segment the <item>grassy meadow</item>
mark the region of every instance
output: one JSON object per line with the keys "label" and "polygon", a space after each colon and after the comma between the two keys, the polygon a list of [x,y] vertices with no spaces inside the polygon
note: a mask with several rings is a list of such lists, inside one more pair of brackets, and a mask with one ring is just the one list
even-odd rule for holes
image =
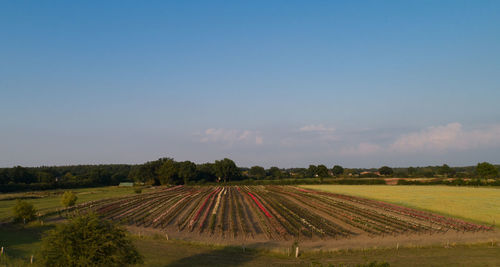
{"label": "grassy meadow", "polygon": [[[34,192],[13,193],[5,194],[0,194],[0,222],[8,221],[13,215],[13,207],[16,202],[16,198],[23,198],[28,202],[33,204],[38,211],[42,213],[62,208],[61,199],[62,193],[67,190],[54,190]],[[109,187],[86,188],[78,189],[67,189],[74,192],[78,196],[77,204],[94,200],[123,196],[131,194],[135,194],[132,187],[124,187],[113,186]],[[145,193],[147,190],[143,190]]]}
{"label": "grassy meadow", "polygon": [[336,193],[346,194],[389,202],[419,209],[431,211],[489,225],[494,223],[498,227],[500,224],[500,188],[472,187],[432,186],[395,186],[373,185],[304,185],[301,187]]}

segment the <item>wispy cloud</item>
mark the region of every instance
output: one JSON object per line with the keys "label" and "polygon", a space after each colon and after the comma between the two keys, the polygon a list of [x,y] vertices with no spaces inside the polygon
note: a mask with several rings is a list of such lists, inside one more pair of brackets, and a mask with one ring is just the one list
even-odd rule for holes
{"label": "wispy cloud", "polygon": [[209,128],[204,131],[201,135],[200,141],[206,143],[222,143],[230,145],[237,143],[252,144],[260,145],[263,144],[263,138],[261,134],[257,131],[245,130],[241,130],[217,128]]}
{"label": "wispy cloud", "polygon": [[371,143],[361,143],[355,146],[343,148],[339,151],[341,155],[352,156],[361,156],[372,155],[376,153],[380,152],[384,149],[379,145]]}
{"label": "wispy cloud", "polygon": [[500,145],[500,125],[494,125],[472,130],[464,130],[462,124],[454,122],[443,126],[435,126],[416,132],[403,135],[390,145],[389,150],[397,152],[410,152],[433,151],[441,152],[449,150],[462,150],[478,148],[486,146],[496,146]]}
{"label": "wispy cloud", "polygon": [[335,132],[335,128],[333,127],[326,126],[323,124],[309,124],[311,125],[306,125],[300,128],[299,127],[299,131],[304,132],[313,132],[326,133],[330,133]]}

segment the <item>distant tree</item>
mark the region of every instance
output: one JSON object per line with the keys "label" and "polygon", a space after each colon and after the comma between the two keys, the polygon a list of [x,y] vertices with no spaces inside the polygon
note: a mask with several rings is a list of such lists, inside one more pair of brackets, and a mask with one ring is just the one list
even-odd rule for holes
{"label": "distant tree", "polygon": [[264,168],[260,166],[254,166],[250,168],[249,172],[249,176],[254,178],[257,179],[264,179],[266,176],[266,172]]}
{"label": "distant tree", "polygon": [[487,162],[477,163],[476,171],[479,177],[482,178],[494,178],[498,176],[498,169],[493,165]]}
{"label": "distant tree", "polygon": [[72,219],[69,223],[57,225],[56,230],[50,230],[42,239],[41,249],[37,257],[41,266],[123,266],[142,263],[143,259],[136,249],[128,235],[126,230],[109,221],[98,218],[96,214],[91,214]]}
{"label": "distant tree", "polygon": [[332,171],[333,175],[338,177],[339,176],[343,174],[344,172],[344,168],[342,166],[338,165],[334,165],[332,169]]}
{"label": "distant tree", "polygon": [[317,166],[313,165],[309,165],[308,169],[307,170],[307,177],[316,177],[317,173]]}
{"label": "distant tree", "polygon": [[440,175],[444,175],[445,177],[452,176],[455,174],[455,171],[450,167],[446,164],[444,164],[438,168],[438,172]]}
{"label": "distant tree", "polygon": [[325,178],[323,177],[327,177],[329,176],[328,169],[325,165],[318,165],[316,169],[316,174],[319,176],[317,177]]}
{"label": "distant tree", "polygon": [[282,177],[282,173],[280,169],[277,167],[271,167],[269,170],[269,174],[272,178],[276,179],[280,179]]}
{"label": "distant tree", "polygon": [[383,166],[378,170],[381,175],[388,176],[393,174],[393,169],[387,166]]}
{"label": "distant tree", "polygon": [[163,163],[159,169],[158,174],[158,176],[160,184],[164,185],[169,184],[176,184],[180,182],[179,173],[179,164],[172,159],[169,159],[164,162]]}
{"label": "distant tree", "polygon": [[215,182],[215,181],[217,178],[214,167],[214,164],[212,163],[205,163],[203,164],[197,165],[197,173],[198,175],[197,180],[200,181],[211,182]]}
{"label": "distant tree", "polygon": [[216,160],[214,166],[215,172],[217,176],[225,182],[229,181],[231,179],[236,179],[240,177],[241,176],[241,172],[234,162],[231,159],[225,158],[222,160]]}
{"label": "distant tree", "polygon": [[193,180],[196,176],[197,175],[196,164],[190,161],[179,162],[178,175],[180,177],[186,186],[189,182],[189,180]]}
{"label": "distant tree", "polygon": [[408,170],[408,175],[411,176],[415,175],[417,173],[417,169],[413,167],[409,167]]}
{"label": "distant tree", "polygon": [[13,208],[14,215],[14,219],[17,221],[23,221],[23,223],[25,223],[35,219],[37,210],[32,206],[34,205],[23,200],[18,199],[15,206]]}
{"label": "distant tree", "polygon": [[76,202],[77,201],[77,197],[74,193],[70,191],[67,191],[62,195],[61,202],[65,208],[73,206]]}

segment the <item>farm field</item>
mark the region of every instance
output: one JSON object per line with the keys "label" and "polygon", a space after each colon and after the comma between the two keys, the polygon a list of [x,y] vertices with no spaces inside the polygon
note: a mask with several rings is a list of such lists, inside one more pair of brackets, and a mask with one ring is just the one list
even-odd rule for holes
{"label": "farm field", "polygon": [[[41,213],[52,211],[62,208],[61,199],[61,195],[65,190],[60,189],[58,190],[53,190],[34,192],[0,194],[0,222],[8,221],[13,215],[12,207],[16,204],[16,199],[21,198],[34,205],[37,210]],[[78,197],[77,204],[100,199],[107,198],[122,197],[128,195],[134,194],[133,188],[127,187],[110,186],[106,187],[87,188],[77,189],[71,189],[76,195]]]}
{"label": "farm field", "polygon": [[436,186],[390,186],[378,185],[374,186],[370,185],[304,185],[299,187],[304,188],[368,198],[392,203],[405,206],[439,213],[477,222],[487,225],[492,225],[494,222],[497,227],[500,223],[500,188]]}
{"label": "farm field", "polygon": [[488,234],[493,231],[490,227],[383,202],[345,195],[312,190],[291,186],[260,186],[192,187],[176,186],[145,194],[91,202],[82,204],[74,208],[83,211],[94,211],[109,219],[127,224],[131,227],[158,230],[172,237],[181,239],[227,243],[256,242],[317,242],[332,240],[351,240],[363,237],[371,240],[375,237],[415,236],[452,235],[460,235],[465,232],[469,233]]}

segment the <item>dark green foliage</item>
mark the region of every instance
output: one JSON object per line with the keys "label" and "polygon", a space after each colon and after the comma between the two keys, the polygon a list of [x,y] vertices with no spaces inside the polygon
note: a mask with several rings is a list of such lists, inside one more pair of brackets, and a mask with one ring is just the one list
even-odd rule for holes
{"label": "dark green foliage", "polygon": [[233,161],[227,158],[222,159],[224,160],[216,160],[214,166],[215,172],[218,178],[222,179],[225,182],[232,180],[230,179],[237,180],[241,177],[241,171],[236,165]]}
{"label": "dark green foliage", "polygon": [[195,178],[197,175],[196,170],[197,172],[196,165],[196,164],[190,161],[179,162],[178,173],[178,175],[182,180],[185,185],[187,185],[191,179]]}
{"label": "dark green foliage", "polygon": [[273,179],[278,179],[282,178],[282,174],[281,170],[277,167],[271,167],[268,171],[269,176]]}
{"label": "dark green foliage", "polygon": [[493,165],[487,162],[477,163],[476,171],[480,179],[481,178],[494,178],[498,176],[498,169]]}
{"label": "dark green foliage", "polygon": [[316,174],[317,176],[322,178],[329,177],[328,168],[324,165],[318,165],[316,168]]}
{"label": "dark green foliage", "polygon": [[76,202],[77,201],[77,197],[74,193],[70,191],[66,191],[62,196],[61,201],[64,207],[69,207],[73,206]]}
{"label": "dark green foliage", "polygon": [[33,205],[33,204],[27,202],[23,200],[18,199],[15,206],[13,208],[14,217],[15,221],[25,223],[35,219],[36,217],[36,210]]}
{"label": "dark green foliage", "polygon": [[343,174],[344,172],[344,168],[342,166],[338,165],[334,165],[332,169],[332,171],[333,175],[337,177]]}
{"label": "dark green foliage", "polygon": [[55,230],[50,230],[42,239],[41,249],[37,257],[39,263],[43,266],[124,266],[132,264],[138,264],[143,262],[142,256],[137,251],[131,240],[127,235],[126,230],[106,220],[102,220],[94,214],[73,218],[68,224],[59,224]]}
{"label": "dark green foliage", "polygon": [[393,174],[393,169],[387,166],[384,166],[380,168],[379,171],[380,174],[385,176],[389,176]]}
{"label": "dark green foliage", "polygon": [[249,176],[256,179],[264,179],[266,176],[266,172],[264,168],[260,166],[254,166],[250,168],[248,174],[249,172]]}

